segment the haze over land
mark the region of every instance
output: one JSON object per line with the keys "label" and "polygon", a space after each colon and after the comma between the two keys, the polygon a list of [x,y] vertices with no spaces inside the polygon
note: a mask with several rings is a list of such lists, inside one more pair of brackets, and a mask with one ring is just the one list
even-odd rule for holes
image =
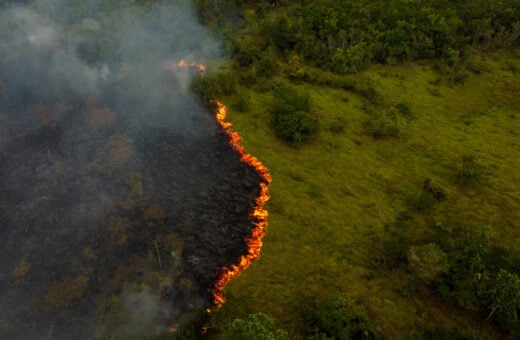
{"label": "haze over land", "polygon": [[198,23],[187,1],[163,2],[149,5],[125,2],[87,1],[76,3],[65,1],[37,1],[3,5],[0,12],[0,233],[3,245],[0,254],[0,337],[14,339],[40,338],[153,337],[179,328],[212,304],[212,291],[220,270],[247,252],[245,239],[252,227],[249,216],[259,190],[260,177],[231,149],[214,116],[189,89],[191,79],[199,74],[199,69],[177,66],[180,60],[203,62],[222,55],[221,44]]}
{"label": "haze over land", "polygon": [[[294,339],[407,338],[447,339],[516,338],[520,336],[520,204],[520,2],[495,0],[322,0],[308,1],[286,0],[100,1],[19,1],[0,1],[4,8],[0,25],[0,237],[9,244],[1,250],[0,297],[0,331],[12,337],[94,334],[99,337],[140,337],[250,339]],[[260,259],[226,286],[224,307],[209,314],[201,310],[211,304],[211,291],[221,269],[247,253],[246,238],[252,227],[250,213],[262,179],[233,152],[210,112],[214,98],[227,105],[234,129],[242,134],[244,147],[266,165],[272,178],[269,223]],[[177,67],[180,59],[206,64],[204,77],[195,69]]]}

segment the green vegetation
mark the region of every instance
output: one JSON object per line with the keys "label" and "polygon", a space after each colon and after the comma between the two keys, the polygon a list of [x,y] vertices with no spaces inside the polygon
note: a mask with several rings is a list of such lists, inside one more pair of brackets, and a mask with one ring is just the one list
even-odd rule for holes
{"label": "green vegetation", "polygon": [[237,319],[233,322],[233,339],[242,340],[281,340],[288,339],[287,333],[275,327],[273,320],[262,313],[256,313],[248,316],[247,320]]}
{"label": "green vegetation", "polygon": [[[518,230],[520,194],[517,153],[519,121],[515,112],[520,105],[518,93],[510,90],[520,86],[518,57],[508,51],[477,59],[484,72],[470,74],[463,85],[453,85],[448,76],[441,75],[427,63],[392,66],[373,66],[357,75],[356,86],[366,79],[378,94],[379,100],[374,105],[360,92],[320,84],[293,82],[282,72],[271,80],[275,84],[284,84],[309,94],[314,112],[321,127],[312,140],[296,149],[279,136],[271,124],[271,104],[276,100],[272,92],[261,92],[255,87],[238,86],[237,91],[251,99],[245,110],[231,109],[230,116],[236,130],[242,133],[247,150],[261,159],[269,167],[272,177],[269,226],[260,260],[227,286],[228,303],[211,320],[217,326],[226,329],[236,317],[246,318],[249,313],[264,312],[292,335],[311,335],[301,331],[310,324],[304,308],[309,302],[332,301],[339,295],[347,293],[365,309],[364,319],[376,335],[395,337],[407,336],[476,338],[518,333],[518,304],[515,299],[519,265]],[[367,122],[381,119],[375,112],[390,112],[399,116],[403,123],[400,134],[379,138],[367,130]],[[239,97],[229,95],[222,100],[232,108],[238,107]],[[501,306],[502,293],[512,305]],[[316,71],[317,76],[329,77],[328,73]],[[406,109],[399,110],[399,103],[406,103]],[[473,116],[469,125],[463,119]],[[432,95],[432,89],[436,89],[440,96]]]}
{"label": "green vegetation", "polygon": [[[519,234],[520,185],[518,153],[520,79],[518,2],[486,1],[320,1],[236,1],[244,16],[241,22],[231,20],[232,1],[206,2],[204,21],[223,35],[233,59],[228,64],[210,65],[208,74],[232,74],[235,80],[232,92],[218,97],[231,108],[229,114],[235,129],[243,135],[245,148],[264,162],[272,174],[269,226],[260,260],[226,287],[227,302],[221,310],[212,314],[210,322],[225,338],[234,334],[233,320],[260,312],[268,315],[294,338],[340,339],[374,337],[461,338],[494,338],[520,335],[518,289],[520,261]],[[313,120],[311,132],[300,135],[302,113]]]}
{"label": "green vegetation", "polygon": [[372,326],[364,317],[364,312],[357,309],[348,295],[342,295],[332,301],[326,301],[314,307],[307,307],[304,313],[306,323],[306,327],[309,338],[314,339],[356,339],[367,338],[371,339],[375,337]]}
{"label": "green vegetation", "polygon": [[274,91],[274,103],[271,112],[273,127],[279,137],[293,144],[300,144],[308,141],[318,130],[318,119],[314,116],[310,114],[311,105],[310,98],[308,93],[301,93],[288,87],[279,88]]}
{"label": "green vegetation", "polygon": [[[226,286],[227,303],[202,321],[219,338],[260,339],[312,338],[317,339],[388,338],[476,339],[481,338],[520,337],[520,127],[520,0],[481,0],[274,0],[193,0],[195,10],[204,24],[223,40],[231,60],[210,65],[205,75],[194,80],[190,88],[206,102],[219,98],[230,108],[229,115],[248,152],[260,158],[272,175],[269,227],[259,261]],[[134,222],[114,217],[110,219],[111,242],[121,246],[136,238],[147,243],[142,256],[119,268],[108,286],[104,287],[98,308],[107,317],[98,337],[151,334],[147,324],[138,332],[124,328],[133,315],[117,293],[126,284],[135,298],[146,299],[154,291],[168,296],[175,289],[188,296],[193,291],[192,280],[179,278],[183,244],[176,234],[168,233],[165,211],[154,202],[144,201],[140,174],[132,173],[119,184],[129,196],[113,209],[134,213]],[[54,309],[67,309],[88,290],[91,278],[83,276],[50,284],[45,302]],[[70,31],[85,37],[78,49],[79,58],[96,65],[114,54],[111,40],[118,35]],[[112,168],[124,168],[134,146],[128,135],[114,132],[109,141],[110,163],[96,170],[107,173]],[[109,110],[92,106],[90,126],[106,130],[117,116]],[[81,23],[87,11],[81,5],[67,7],[67,13],[47,13],[56,20]],[[31,264],[23,260],[13,268],[11,276],[20,282],[31,272]],[[116,1],[105,1],[104,28],[118,18]],[[42,104],[29,109],[43,123],[57,114]],[[198,324],[169,337],[195,337],[200,329]],[[89,247],[82,252],[86,260],[99,256]],[[189,37],[184,41],[167,41],[163,44],[190,44]],[[125,83],[125,70],[122,66],[120,78]]]}

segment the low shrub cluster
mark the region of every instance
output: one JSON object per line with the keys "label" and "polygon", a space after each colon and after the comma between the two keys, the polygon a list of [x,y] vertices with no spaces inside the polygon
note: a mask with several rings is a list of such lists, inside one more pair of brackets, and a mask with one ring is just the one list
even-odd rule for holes
{"label": "low shrub cluster", "polygon": [[301,144],[307,142],[317,133],[319,126],[318,119],[311,112],[311,105],[309,93],[299,91],[289,87],[280,87],[273,92],[274,100],[273,106],[271,110],[272,123],[276,133],[280,138],[294,145]]}

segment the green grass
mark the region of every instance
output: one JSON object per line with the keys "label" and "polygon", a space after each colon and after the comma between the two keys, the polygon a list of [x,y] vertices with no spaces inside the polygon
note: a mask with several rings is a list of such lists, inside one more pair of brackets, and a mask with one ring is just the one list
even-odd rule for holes
{"label": "green grass", "polygon": [[[411,110],[411,116],[399,137],[377,140],[366,134],[364,123],[371,118],[365,109],[366,99],[347,91],[306,84],[296,85],[310,92],[315,114],[319,117],[321,128],[317,137],[309,144],[292,148],[276,138],[269,122],[270,94],[239,87],[239,93],[250,97],[249,111],[241,112],[232,109],[239,100],[239,94],[222,100],[231,107],[229,115],[234,129],[242,134],[247,151],[260,158],[270,170],[273,180],[270,190],[272,198],[266,207],[270,213],[268,230],[260,259],[226,287],[227,304],[212,319],[217,324],[227,326],[237,317],[244,318],[250,313],[264,312],[275,320],[278,326],[295,335],[302,326],[301,308],[305,302],[329,298],[343,291],[365,305],[368,317],[379,332],[390,337],[418,334],[422,328],[430,328],[438,324],[458,324],[467,329],[480,329],[489,336],[496,336],[493,331],[464,312],[434,297],[409,297],[403,293],[402,273],[383,272],[373,268],[371,258],[383,236],[386,225],[393,223],[401,212],[409,209],[411,200],[420,193],[423,180],[430,177],[446,191],[447,199],[425,215],[416,214],[414,230],[406,231],[419,238],[433,222],[474,226],[489,225],[494,227],[493,242],[518,252],[520,243],[520,137],[520,61],[515,55],[503,53],[477,60],[482,74],[470,74],[463,85],[450,84],[427,65],[375,66],[360,74],[360,78],[369,79],[388,105],[407,104]],[[457,182],[455,174],[458,160],[464,155],[474,155],[486,168],[493,169],[477,183],[464,186]],[[332,128],[342,118],[345,125],[344,132]],[[272,83],[287,82],[281,76]]]}

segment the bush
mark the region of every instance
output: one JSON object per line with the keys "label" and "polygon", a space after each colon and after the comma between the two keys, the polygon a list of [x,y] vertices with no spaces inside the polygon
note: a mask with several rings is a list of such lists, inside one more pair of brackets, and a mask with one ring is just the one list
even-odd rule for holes
{"label": "bush", "polygon": [[426,211],[430,209],[439,202],[443,201],[446,197],[446,195],[442,189],[436,185],[432,183],[432,182],[428,177],[423,183],[423,189],[417,198],[413,203],[414,209],[418,211]]}
{"label": "bush", "polygon": [[371,136],[376,139],[381,139],[397,137],[402,133],[404,125],[403,121],[398,114],[394,109],[390,109],[379,113],[374,114],[373,117],[365,122],[365,129],[367,133]]}
{"label": "bush", "polygon": [[408,266],[411,272],[419,279],[428,285],[441,274],[446,272],[448,268],[448,262],[446,253],[441,250],[438,245],[434,243],[431,243],[423,246],[415,246],[411,247],[408,253]]}
{"label": "bush", "polygon": [[248,316],[247,320],[235,319],[233,323],[233,334],[232,339],[241,340],[282,340],[289,339],[287,333],[284,331],[276,328],[273,320],[263,313],[256,313]]}
{"label": "bush", "polygon": [[420,338],[432,340],[443,340],[447,339],[456,340],[460,340],[475,339],[479,337],[475,334],[467,334],[467,330],[461,328],[460,325],[448,325],[444,324],[442,325],[438,325],[433,328],[424,331]]}
{"label": "bush", "polygon": [[354,306],[353,302],[348,295],[341,295],[336,299],[325,303],[316,307],[307,307],[304,313],[304,317],[306,321],[307,333],[311,338],[320,339],[326,338],[337,339],[357,339],[362,338],[375,339],[376,337],[372,326],[365,318],[362,311]]}
{"label": "bush", "polygon": [[262,59],[257,63],[257,70],[259,75],[267,77],[270,77],[274,75],[276,71],[276,65],[277,67],[276,59],[272,57],[266,57]]}
{"label": "bush", "polygon": [[209,102],[213,100],[221,98],[222,96],[229,95],[236,93],[237,80],[234,75],[230,72],[219,72],[221,73],[212,74],[198,77],[193,80],[190,87],[191,87],[192,91],[202,97],[204,101]]}
{"label": "bush", "polygon": [[374,87],[373,81],[367,78],[362,78],[359,80],[355,81],[352,85],[351,91],[363,97],[369,101],[369,103],[374,104],[374,105],[383,103],[383,99],[381,95],[377,91]]}
{"label": "bush", "polygon": [[251,103],[250,97],[246,94],[238,94],[238,100],[236,104],[236,107],[237,111],[242,112],[248,111],[250,109]]}
{"label": "bush", "polygon": [[329,127],[329,131],[335,134],[341,134],[345,132],[346,126],[347,123],[345,118],[343,117],[337,117],[330,123]]}
{"label": "bush", "polygon": [[458,181],[462,184],[468,184],[478,182],[483,176],[488,174],[487,168],[477,161],[476,157],[467,155],[462,157],[461,157],[456,166],[455,174]]}
{"label": "bush", "polygon": [[300,144],[308,141],[317,133],[319,126],[317,118],[310,113],[310,107],[311,107],[309,94],[305,92],[301,92],[288,87],[283,87],[274,90],[274,104],[271,111],[272,121],[276,134],[284,140],[292,144]]}
{"label": "bush", "polygon": [[482,173],[482,168],[473,156],[463,156],[460,161],[458,165],[457,174],[458,179],[464,182],[473,181],[481,177]]}
{"label": "bush", "polygon": [[404,103],[401,102],[396,105],[396,109],[397,109],[399,113],[405,117],[407,117],[411,118],[412,114],[411,115],[411,110],[408,104]]}
{"label": "bush", "polygon": [[489,319],[493,316],[495,316],[495,320],[501,330],[508,331],[515,331],[520,333],[520,276],[502,269],[493,279],[488,280],[485,295],[488,301],[488,307],[491,311],[487,318]]}

